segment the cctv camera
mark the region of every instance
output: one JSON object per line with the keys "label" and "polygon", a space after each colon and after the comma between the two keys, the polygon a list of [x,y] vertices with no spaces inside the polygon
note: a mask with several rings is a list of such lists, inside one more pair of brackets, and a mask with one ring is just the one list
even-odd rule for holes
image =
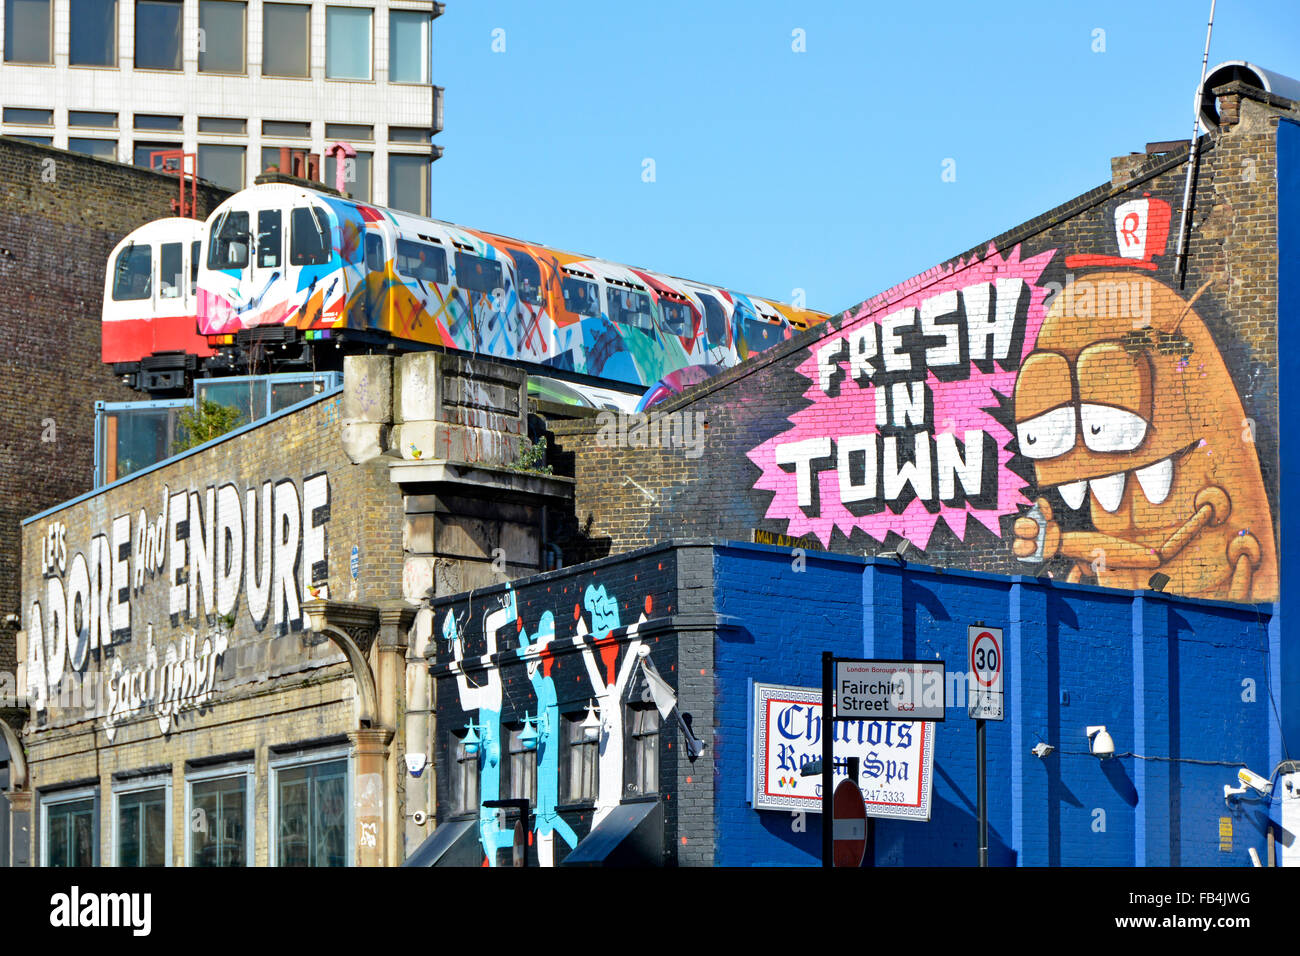
{"label": "cctv camera", "polygon": [[1090,743],[1091,753],[1100,759],[1106,759],[1114,757],[1114,745],[1113,740],[1104,725],[1096,725],[1087,727],[1086,734]]}
{"label": "cctv camera", "polygon": [[1245,768],[1241,768],[1238,772],[1238,778],[1241,784],[1250,786],[1261,794],[1266,795],[1271,792],[1272,788],[1271,781],[1256,774]]}
{"label": "cctv camera", "polygon": [[417,810],[412,813],[412,819],[415,825],[422,826],[426,823],[428,818],[426,813],[423,811]]}

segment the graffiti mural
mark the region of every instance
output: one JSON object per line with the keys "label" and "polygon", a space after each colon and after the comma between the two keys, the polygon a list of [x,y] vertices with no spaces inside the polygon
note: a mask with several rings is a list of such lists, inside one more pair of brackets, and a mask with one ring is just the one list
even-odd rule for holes
{"label": "graffiti mural", "polygon": [[815,536],[823,546],[898,540],[954,558],[963,550],[1002,550],[1005,570],[1042,573],[1119,588],[1158,587],[1197,597],[1265,601],[1278,597],[1274,519],[1261,471],[1254,420],[1248,417],[1234,375],[1202,311],[1215,299],[1213,278],[1182,292],[1159,274],[1168,246],[1171,204],[1150,194],[1111,205],[1104,252],[1022,243],[934,269],[846,314],[837,330],[814,343],[796,370],[807,381],[804,406],[788,416],[787,426],[747,453],[760,472],[752,487],[771,494],[764,516],[777,533]]}
{"label": "graffiti mural", "polygon": [[[655,613],[672,614],[671,574],[660,560],[617,585],[591,581],[591,573],[515,590],[511,585],[496,593],[434,606],[435,627],[442,637],[432,673],[439,682],[438,724],[444,740],[439,749],[440,820],[475,815],[485,866],[498,866],[498,853],[513,846],[513,831],[487,802],[527,796],[533,800],[531,844],[541,866],[555,865],[627,798],[654,798],[674,754],[679,729],[691,755],[698,754],[698,744],[683,722],[673,729],[668,722],[677,709],[676,693],[661,673],[675,670],[674,649],[657,638],[644,638],[640,631]],[[452,776],[477,773],[477,806],[457,805],[453,793],[473,792]],[[465,741],[473,741],[476,751],[465,761]]]}

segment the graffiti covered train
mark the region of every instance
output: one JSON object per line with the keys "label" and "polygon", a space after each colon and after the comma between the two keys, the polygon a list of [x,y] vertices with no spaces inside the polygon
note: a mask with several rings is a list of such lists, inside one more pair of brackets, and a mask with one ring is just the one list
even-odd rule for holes
{"label": "graffiti covered train", "polygon": [[[816,312],[704,284],[371,205],[293,183],[265,182],[230,196],[204,222],[199,247],[184,249],[193,272],[195,332],[181,352],[212,357],[202,363],[211,370],[269,371],[308,363],[323,368],[343,352],[389,347],[454,349],[519,363],[567,377],[596,379],[642,389],[685,367],[727,368],[827,317]],[[141,250],[151,241],[134,233],[115,251],[106,285],[105,311],[123,308],[122,289],[163,286],[148,275],[162,276],[169,237],[155,235],[153,258]],[[138,331],[132,344],[108,341],[126,327],[104,322],[104,356],[126,374],[132,348],[143,370],[167,361],[146,350],[154,339]],[[161,299],[137,299],[141,307],[166,308]],[[148,380],[176,388],[176,379],[154,378]]]}

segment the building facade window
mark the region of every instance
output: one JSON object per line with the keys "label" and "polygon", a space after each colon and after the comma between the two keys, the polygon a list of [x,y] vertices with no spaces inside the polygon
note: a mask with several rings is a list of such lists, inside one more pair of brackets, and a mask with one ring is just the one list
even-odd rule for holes
{"label": "building facade window", "polygon": [[51,0],[4,0],[4,24],[5,30],[4,57],[7,62],[38,64],[51,64]]}
{"label": "building facade window", "polygon": [[389,159],[388,194],[388,206],[426,217],[429,213],[429,160],[427,156],[418,155],[390,154]]}
{"label": "building facade window", "polygon": [[230,74],[244,74],[246,70],[245,54],[246,46],[246,3],[229,0],[201,0],[199,6],[200,36],[201,40],[198,57],[199,72]]}
{"label": "building facade window", "polygon": [[429,84],[431,69],[430,42],[432,18],[425,12],[390,10],[389,81],[397,83]]}
{"label": "building facade window", "polygon": [[133,124],[135,129],[143,130],[180,133],[182,129],[182,117],[174,115],[154,114],[138,114],[134,115]]}
{"label": "building facade window", "polygon": [[370,125],[352,124],[326,123],[326,140],[335,141],[372,141],[374,137],[374,127]]}
{"label": "building facade window", "polygon": [[17,125],[40,126],[53,126],[53,111],[46,109],[36,109],[17,107],[5,107],[2,114],[4,123]]}
{"label": "building facade window", "polygon": [[70,151],[104,160],[113,161],[117,160],[117,144],[115,140],[110,140],[90,138],[74,138],[69,138],[68,147]]}
{"label": "building facade window", "polygon": [[271,812],[274,853],[272,864],[279,866],[341,867],[349,865],[348,810],[350,806],[348,760],[343,754],[323,761],[320,754],[311,758],[272,763],[271,770],[273,805]]}
{"label": "building facade window", "polygon": [[247,121],[243,119],[214,117],[198,117],[198,132],[203,133],[243,135],[247,133]]}
{"label": "building facade window", "polygon": [[161,867],[169,865],[171,856],[170,783],[164,778],[154,778],[147,781],[116,786],[114,791],[113,857],[115,867]]}
{"label": "building facade window", "polygon": [[[151,153],[161,151],[173,151],[182,149],[182,144],[178,142],[136,141],[133,147],[133,164],[140,167],[151,168]],[[159,158],[159,164],[163,160]]]}
{"label": "building facade window", "polygon": [[326,78],[331,79],[368,80],[372,78],[371,66],[373,10],[363,8],[329,6],[326,10]]}
{"label": "building facade window", "polygon": [[311,137],[311,122],[285,121],[279,121],[265,120],[262,125],[262,132],[264,136],[273,137],[307,139]]}
{"label": "building facade window", "polygon": [[451,804],[456,814],[477,813],[479,801],[479,771],[478,754],[467,754],[463,737],[452,734],[449,749],[451,760],[450,788]]}
{"label": "building facade window", "polygon": [[198,176],[233,192],[242,189],[244,185],[245,169],[245,147],[232,145],[198,144]]}
{"label": "building facade window", "polygon": [[588,737],[587,730],[583,725],[585,713],[565,715],[564,721],[568,766],[564,799],[569,803],[593,802],[598,792],[599,770],[599,731]]}
{"label": "building facade window", "polygon": [[42,863],[48,867],[86,867],[98,865],[99,830],[98,825],[98,797],[94,787],[42,797],[41,808]]}
{"label": "building facade window", "polygon": [[117,67],[117,0],[71,0],[70,17],[73,27],[70,31],[69,64],[73,66]]}
{"label": "building facade window", "polygon": [[136,69],[178,71],[182,70],[182,3],[178,0],[136,0],[135,21],[135,55],[134,64]]}
{"label": "building facade window", "polygon": [[627,714],[627,744],[625,748],[625,789],[629,796],[653,794],[658,792],[659,732],[660,728],[659,713],[653,706],[645,707],[629,707]]}
{"label": "building facade window", "polygon": [[[373,153],[369,152],[357,151],[356,156],[345,160],[344,174],[346,192],[354,199],[368,202],[372,201],[373,163]],[[324,184],[332,188],[336,180],[336,156],[326,156]]]}
{"label": "building facade window", "polygon": [[523,726],[513,726],[508,729],[507,738],[509,794],[510,799],[526,799],[533,803],[536,798],[537,756],[536,746],[529,750],[522,740]]}
{"label": "building facade window", "polygon": [[390,126],[388,132],[388,141],[396,143],[428,144],[431,139],[432,132],[429,128],[413,127]]}
{"label": "building facade window", "polygon": [[266,3],[263,7],[263,75],[296,78],[310,77],[310,6],[300,4]]}
{"label": "building facade window", "polygon": [[51,146],[54,138],[47,136],[37,136],[17,134],[12,134],[12,138],[38,145]]}
{"label": "building facade window", "polygon": [[109,112],[82,111],[72,110],[69,114],[69,127],[108,129],[116,129],[118,125],[118,114]]}
{"label": "building facade window", "polygon": [[217,770],[193,773],[187,777],[186,831],[188,865],[195,867],[240,867],[250,865],[252,860],[251,789],[251,768],[224,768]]}

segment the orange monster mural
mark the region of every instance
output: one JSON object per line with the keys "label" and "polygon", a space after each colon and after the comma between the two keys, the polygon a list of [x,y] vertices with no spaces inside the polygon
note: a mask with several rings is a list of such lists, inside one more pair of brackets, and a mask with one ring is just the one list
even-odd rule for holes
{"label": "orange monster mural", "polygon": [[1278,570],[1272,515],[1251,430],[1228,368],[1195,304],[1211,284],[1207,283],[1188,299],[1139,269],[1154,270],[1153,256],[1164,252],[1169,204],[1151,198],[1127,202],[1116,210],[1116,233],[1122,256],[1067,256],[1067,267],[1125,266],[1074,280],[1052,302],[1033,349],[1020,368],[1014,391],[1014,415],[1019,451],[1033,461],[1038,489],[1055,487],[1068,507],[1077,510],[1088,504],[1091,530],[1066,530],[1045,497],[1015,523],[1012,550],[1021,560],[1071,559],[1070,581],[1093,575],[1101,586],[1134,589],[1156,586],[1187,596],[1255,602],[1277,600]]}

